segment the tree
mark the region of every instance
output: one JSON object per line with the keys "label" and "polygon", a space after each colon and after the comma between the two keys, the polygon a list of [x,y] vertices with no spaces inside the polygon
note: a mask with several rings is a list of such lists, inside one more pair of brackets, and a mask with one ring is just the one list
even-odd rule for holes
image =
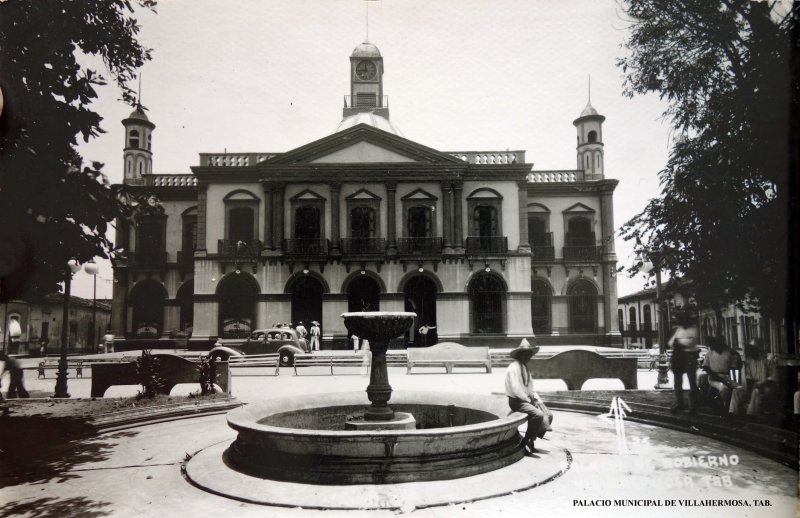
{"label": "tree", "polygon": [[796,146],[790,145],[790,107],[796,108],[798,85],[792,75],[792,46],[797,25],[798,6],[779,2],[758,2],[747,0],[625,0],[625,11],[632,21],[631,33],[624,45],[630,54],[617,62],[625,74],[625,93],[628,97],[654,92],[669,104],[664,114],[674,127],[674,144],[665,168],[659,172],[661,192],[658,198],[650,200],[642,212],[623,225],[621,233],[625,240],[634,240],[638,251],[655,253],[662,268],[675,277],[689,278],[698,304],[719,311],[724,305],[735,303],[779,319],[786,316],[789,280],[790,226],[795,224],[790,205],[796,184]]}
{"label": "tree", "polygon": [[106,84],[106,76],[84,63],[95,62],[105,64],[104,72],[119,87],[124,101],[135,105],[134,92],[126,85],[150,56],[150,51],[137,40],[139,26],[133,16],[136,6],[154,11],[155,1],[139,0],[135,4],[128,0],[13,0],[0,3],[0,87],[4,99],[0,121],[0,243],[0,301],[21,296],[35,296],[57,291],[57,283],[64,279],[66,264],[70,258],[86,261],[97,256],[107,258],[114,254],[113,244],[106,236],[108,224],[116,218],[129,218],[152,206],[145,199],[121,186],[110,186],[102,170],[103,164],[84,161],[77,149],[79,137],[86,141],[103,133],[100,116],[90,109],[98,86]]}

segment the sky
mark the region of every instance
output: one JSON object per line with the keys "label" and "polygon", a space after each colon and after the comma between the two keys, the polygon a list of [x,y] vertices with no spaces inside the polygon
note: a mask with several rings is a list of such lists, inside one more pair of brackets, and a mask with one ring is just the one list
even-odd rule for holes
{"label": "sky", "polygon": [[[623,96],[623,76],[615,61],[627,53],[623,47],[630,25],[616,0],[439,0],[435,2],[414,0],[277,0],[263,1],[161,0],[156,13],[138,11],[142,43],[153,49],[153,58],[141,70],[141,100],[156,128],[153,134],[153,173],[188,174],[202,152],[284,152],[333,133],[340,121],[343,96],[349,93],[349,54],[365,38],[378,46],[384,59],[384,93],[388,95],[392,121],[408,139],[442,151],[523,149],[536,170],[576,168],[576,131],[572,123],[587,104],[591,74],[591,104],[607,118],[603,127],[606,177],[620,180],[614,199],[617,228],[637,213],[660,191],[657,174],[665,165],[670,147],[670,123],[661,116],[667,106],[653,95],[630,99]],[[104,170],[114,184],[122,181],[123,120],[131,111],[114,87],[102,87],[93,108],[104,117],[102,126],[106,133],[80,148],[85,159],[106,163]],[[102,262],[97,285],[97,298],[110,298],[113,274],[109,262]],[[92,277],[82,272],[75,276],[72,294],[92,298]],[[641,290],[646,279],[618,275],[618,293],[622,295]],[[618,265],[632,264],[631,245],[617,238]]]}

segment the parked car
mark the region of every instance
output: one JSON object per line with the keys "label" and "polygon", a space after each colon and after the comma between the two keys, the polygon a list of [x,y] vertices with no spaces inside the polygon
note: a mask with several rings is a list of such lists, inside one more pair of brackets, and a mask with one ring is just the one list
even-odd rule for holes
{"label": "parked car", "polygon": [[240,356],[278,353],[280,357],[280,365],[285,366],[293,365],[295,354],[310,352],[307,342],[304,338],[300,338],[295,330],[290,328],[271,328],[252,331],[250,336],[243,340],[239,339],[219,339],[209,352],[209,356],[218,360],[227,361],[230,356]]}

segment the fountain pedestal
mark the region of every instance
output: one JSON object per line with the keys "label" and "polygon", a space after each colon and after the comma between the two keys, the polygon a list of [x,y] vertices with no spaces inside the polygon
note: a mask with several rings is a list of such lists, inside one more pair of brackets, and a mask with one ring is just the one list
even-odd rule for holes
{"label": "fountain pedestal", "polygon": [[[395,412],[387,405],[391,397],[392,389],[389,383],[385,356],[390,340],[405,333],[408,329],[417,315],[412,312],[353,312],[341,314],[345,324],[349,331],[359,337],[368,339],[371,347],[372,357],[370,375],[370,382],[366,390],[368,397],[372,404],[365,411],[364,418],[365,422],[382,422],[385,428],[387,422],[395,421]],[[405,429],[403,426],[395,429]]]}

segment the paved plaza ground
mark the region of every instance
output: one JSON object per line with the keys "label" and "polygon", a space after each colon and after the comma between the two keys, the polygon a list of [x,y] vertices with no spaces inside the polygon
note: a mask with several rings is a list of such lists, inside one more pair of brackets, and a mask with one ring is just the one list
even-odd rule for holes
{"label": "paved plaza ground", "polygon": [[[235,432],[227,427],[223,414],[141,426],[88,438],[55,455],[45,469],[22,477],[14,474],[20,467],[0,464],[0,516],[286,516],[390,516],[401,513],[422,517],[465,517],[553,515],[572,516],[777,516],[794,517],[799,475],[795,470],[736,447],[703,437],[632,422],[625,423],[625,441],[621,444],[612,418],[569,412],[555,411],[554,432],[538,444],[546,450],[565,449],[573,460],[565,474],[543,485],[516,493],[473,502],[417,509],[400,503],[397,510],[338,511],[267,506],[245,503],[211,494],[189,484],[180,471],[186,457],[235,439]],[[280,376],[272,376],[259,369],[235,369],[232,393],[244,403],[300,394],[363,390],[368,380],[358,369],[342,369],[343,375],[330,376],[324,368],[305,368],[299,377],[284,367]],[[487,375],[478,369],[461,369],[447,376],[442,369],[420,369],[420,374],[407,375],[404,368],[390,368],[390,380],[395,390],[425,390],[485,394],[500,393],[503,389],[503,368]],[[353,486],[339,489],[344,499],[379,508],[382,495],[389,495],[389,488]],[[52,392],[54,379],[39,380],[28,370],[26,384],[34,394]],[[312,500],[315,493],[338,491],[334,488],[295,484],[284,487]],[[70,379],[70,390],[74,397],[88,397],[90,379]],[[449,482],[453,494],[467,492],[482,479],[461,479]],[[584,389],[622,389],[618,380],[589,380]],[[546,401],[548,391],[566,389],[562,381],[548,380],[536,383]],[[639,371],[639,388],[649,389],[656,383],[654,371]],[[126,396],[135,394],[136,387],[116,387],[107,395]],[[185,394],[197,387],[178,385],[172,394]],[[417,483],[420,492],[426,491],[425,483]]]}

